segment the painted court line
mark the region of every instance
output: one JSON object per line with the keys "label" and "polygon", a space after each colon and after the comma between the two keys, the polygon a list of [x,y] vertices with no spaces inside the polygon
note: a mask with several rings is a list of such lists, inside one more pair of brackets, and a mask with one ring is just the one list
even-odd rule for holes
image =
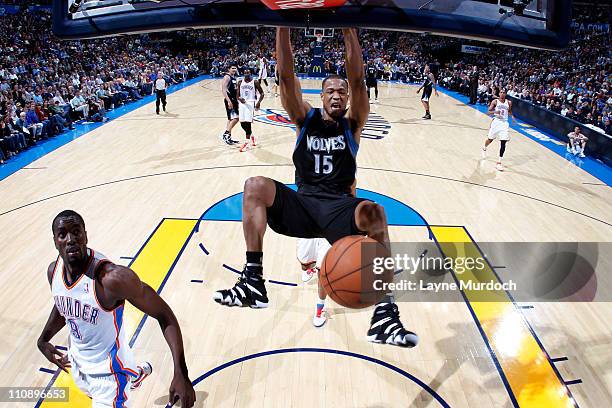
{"label": "painted court line", "polygon": [[[536,338],[534,333],[508,293],[502,290],[477,291],[465,288],[462,293],[496,365],[515,407],[528,408],[555,407],[578,407],[566,385],[560,377],[548,355]],[[442,253],[454,258],[482,258],[480,250],[464,228],[456,227],[432,226],[431,230]],[[458,284],[465,284],[469,282],[500,282],[490,265],[486,261],[484,269],[478,271],[468,270],[461,274],[453,273]]]}
{"label": "painted court line", "polygon": [[[179,258],[193,232],[197,220],[163,219],[145,243],[130,266],[137,274],[141,280],[159,292],[165,283],[169,275]],[[49,386],[69,387],[70,402],[57,402],[39,401],[35,407],[60,407],[83,408],[91,407],[91,400],[77,388],[70,375],[58,369]],[[145,315],[126,301],[123,318],[123,323],[129,334],[133,332],[131,345],[142,327],[146,317]]]}

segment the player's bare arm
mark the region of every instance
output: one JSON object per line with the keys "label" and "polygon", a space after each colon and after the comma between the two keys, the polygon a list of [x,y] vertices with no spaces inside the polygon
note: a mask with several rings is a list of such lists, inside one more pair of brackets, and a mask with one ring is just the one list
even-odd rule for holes
{"label": "player's bare arm", "polygon": [[222,92],[225,99],[230,109],[234,109],[235,108],[231,100],[228,96],[228,86],[230,81],[230,77],[226,74],[223,78],[222,85]]}
{"label": "player's bare arm", "polygon": [[[37,341],[37,346],[46,359],[57,366],[64,371],[67,372],[70,367],[70,363],[67,356],[58,349],[52,344],[50,342],[55,335],[65,326],[65,319],[61,315],[54,304],[48,319]],[[47,271],[47,275],[50,286],[51,284],[56,262],[52,262],[49,266]]]}
{"label": "player's bare arm", "polygon": [[347,117],[351,125],[356,142],[359,143],[360,139],[361,131],[367,120],[369,113],[369,102],[365,82],[365,77],[363,55],[356,29],[352,28],[345,28],[343,32],[346,54],[346,69],[349,86],[349,99],[350,105]]}
{"label": "player's bare arm", "polygon": [[236,99],[240,102],[244,104],[246,103],[246,101],[245,99],[241,97],[240,91],[241,83],[242,85],[242,80],[240,80],[237,82],[236,91]]}
{"label": "player's bare arm", "polygon": [[254,84],[256,89],[259,96],[257,101],[255,105],[255,109],[258,110],[260,109],[261,103],[264,98],[264,93],[263,89],[259,80],[254,80]]}
{"label": "player's bare arm", "polygon": [[491,115],[495,116],[495,110],[497,102],[497,99],[494,99],[490,104],[488,109],[488,113]]}
{"label": "player's bare arm", "polygon": [[99,293],[101,302],[105,302],[107,306],[113,307],[120,302],[127,300],[138,309],[156,319],[159,323],[163,334],[170,348],[174,364],[174,374],[169,391],[169,404],[173,403],[180,399],[182,407],[192,407],[195,401],[195,393],[188,377],[188,372],[185,360],[182,336],[178,321],[167,303],[147,284],[142,282],[139,278],[130,268],[108,263],[101,268],[99,280],[103,294]]}
{"label": "player's bare arm", "polygon": [[439,96],[437,89],[437,81],[433,73],[429,73],[430,80],[432,81],[433,87],[434,92],[436,96]]}
{"label": "player's bare arm", "polygon": [[303,122],[311,106],[302,99],[302,90],[295,72],[293,54],[290,39],[290,29],[278,27],[276,34],[277,72],[279,78],[281,102],[284,109],[285,109],[293,123],[295,123],[298,129]]}

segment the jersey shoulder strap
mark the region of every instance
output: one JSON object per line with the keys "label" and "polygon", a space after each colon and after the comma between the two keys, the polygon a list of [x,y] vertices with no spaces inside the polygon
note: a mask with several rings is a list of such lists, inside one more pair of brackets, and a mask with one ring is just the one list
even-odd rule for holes
{"label": "jersey shoulder strap", "polygon": [[315,108],[311,107],[304,120],[304,121],[301,126],[300,131],[300,132],[296,141],[295,147],[297,147],[306,133],[307,131],[308,126],[315,114],[320,114],[319,108]]}

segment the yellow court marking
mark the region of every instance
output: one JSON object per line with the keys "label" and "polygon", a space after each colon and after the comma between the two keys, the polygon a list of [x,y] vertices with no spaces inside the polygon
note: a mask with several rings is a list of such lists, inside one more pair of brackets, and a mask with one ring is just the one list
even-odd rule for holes
{"label": "yellow court marking", "polygon": [[[163,219],[136,257],[130,267],[137,273],[141,280],[156,290],[160,288],[166,277],[175,263],[194,228],[198,220],[172,219]],[[61,372],[52,385],[53,387],[69,387],[69,402],[55,402],[43,401],[40,407],[62,407],[85,408],[91,407],[91,401],[74,383],[71,375]],[[144,315],[141,311],[130,304],[126,303],[123,316],[123,323],[132,337]]]}
{"label": "yellow court marking", "polygon": [[[567,388],[558,377],[546,355],[534,337],[522,315],[504,290],[488,290],[481,291],[464,289],[464,293],[475,316],[503,372],[519,407],[524,408],[534,408],[553,407],[557,408],[576,407],[573,399],[568,395]],[[482,258],[480,250],[463,227],[432,226],[431,230],[444,255],[453,259],[461,257]],[[454,273],[459,283],[499,281],[487,261],[484,269],[478,270],[472,269],[460,274]]]}

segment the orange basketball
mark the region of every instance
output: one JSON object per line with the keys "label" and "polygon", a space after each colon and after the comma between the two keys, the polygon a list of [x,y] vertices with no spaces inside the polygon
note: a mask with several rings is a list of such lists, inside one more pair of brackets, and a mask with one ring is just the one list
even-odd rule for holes
{"label": "orange basketball", "polygon": [[336,303],[349,308],[364,308],[379,302],[387,291],[376,288],[375,281],[380,280],[389,284],[393,279],[393,270],[387,270],[380,274],[374,273],[374,258],[389,256],[389,252],[383,245],[369,237],[356,235],[345,237],[335,242],[326,255],[322,263],[319,278],[325,291]]}

